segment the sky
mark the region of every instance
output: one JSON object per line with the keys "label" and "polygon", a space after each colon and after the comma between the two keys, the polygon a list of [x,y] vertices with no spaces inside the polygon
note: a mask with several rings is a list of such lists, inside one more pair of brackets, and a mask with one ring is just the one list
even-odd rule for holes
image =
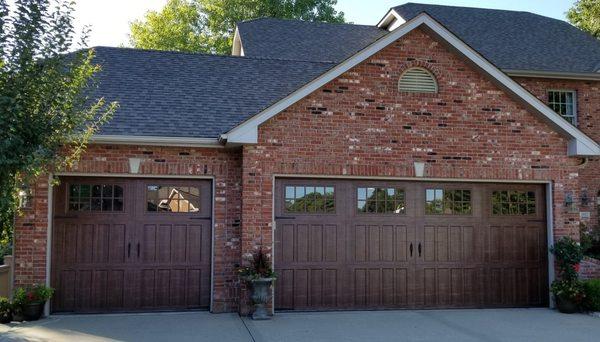
{"label": "sky", "polygon": [[[129,23],[136,19],[142,18],[147,11],[158,10],[163,7],[167,0],[78,0],[75,14],[77,26],[89,25],[92,30],[88,46],[128,46]],[[573,4],[575,0],[411,0],[415,2],[445,5],[492,8],[523,11],[527,11],[558,19],[565,20],[565,13]],[[337,9],[344,12],[347,21],[357,24],[375,25],[387,11],[391,7],[399,5],[410,1],[404,0],[338,0]]]}

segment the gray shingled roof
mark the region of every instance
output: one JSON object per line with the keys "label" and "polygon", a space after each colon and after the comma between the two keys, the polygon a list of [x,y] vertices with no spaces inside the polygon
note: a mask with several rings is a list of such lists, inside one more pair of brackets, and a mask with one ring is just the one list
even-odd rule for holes
{"label": "gray shingled roof", "polygon": [[[407,3],[393,8],[408,21],[422,12],[426,12],[444,25],[460,38],[501,69],[531,70],[557,72],[577,72],[586,73],[595,72],[600,66],[600,41],[588,34],[562,21],[526,12]],[[245,55],[252,57],[279,57],[287,59],[340,62],[387,33],[373,26],[318,23],[273,19],[260,19],[239,23],[239,28]]]}
{"label": "gray shingled roof", "polygon": [[563,21],[526,12],[460,7],[408,3],[394,8],[405,20],[409,20],[421,13],[425,12],[444,25],[456,35],[501,69],[533,70],[538,71],[595,73],[600,65],[600,41],[588,34]]}
{"label": "gray shingled roof", "polygon": [[259,112],[324,72],[334,65],[327,63],[305,62],[170,52],[142,50],[123,48],[96,47],[95,62],[103,67],[98,76],[98,87],[96,96],[102,96],[111,101],[118,101],[120,106],[112,120],[100,129],[99,135],[120,135],[216,138],[249,117]]}
{"label": "gray shingled roof", "polygon": [[343,24],[339,24],[268,18],[262,18],[238,23],[238,28],[245,56],[254,57],[259,57],[339,62],[359,51],[377,39],[385,35],[387,31],[374,26]]}

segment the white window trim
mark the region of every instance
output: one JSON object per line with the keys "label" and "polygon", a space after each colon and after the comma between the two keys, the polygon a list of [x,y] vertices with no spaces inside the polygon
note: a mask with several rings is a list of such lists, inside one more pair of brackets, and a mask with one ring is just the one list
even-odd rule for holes
{"label": "white window trim", "polygon": [[[549,107],[550,105],[549,94],[552,92],[556,92],[571,93],[573,96],[573,119],[572,124],[577,127],[579,122],[578,117],[577,95],[577,91],[573,89],[547,89],[546,93],[546,97],[548,102]],[[569,117],[570,116],[567,116],[559,114],[562,118]]]}

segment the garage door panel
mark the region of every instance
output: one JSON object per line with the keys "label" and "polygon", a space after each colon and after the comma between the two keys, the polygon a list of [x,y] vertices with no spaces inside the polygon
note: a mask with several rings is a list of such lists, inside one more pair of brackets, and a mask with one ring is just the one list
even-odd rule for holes
{"label": "garage door panel", "polygon": [[92,277],[92,303],[91,307],[106,309],[107,307],[107,297],[108,275],[108,270],[94,270]]}
{"label": "garage door panel", "polygon": [[108,263],[124,263],[126,260],[126,250],[127,230],[127,225],[123,224],[111,224],[109,231],[109,240],[110,246],[108,249]]}
{"label": "garage door panel", "polygon": [[[208,307],[210,300],[210,269],[211,227],[210,210],[211,198],[210,181],[137,180],[82,178],[68,178],[62,182],[55,195],[52,267],[52,282],[57,288],[57,293],[52,303],[53,312],[64,311],[89,312],[155,310]],[[73,184],[106,184],[96,188],[109,188],[114,195],[117,183],[124,191],[115,195],[122,204],[122,211],[104,211],[104,207],[85,206],[86,212],[74,211],[66,204],[73,202],[67,190]],[[168,189],[169,198],[154,201],[160,210],[150,210],[146,203],[146,194],[149,188],[159,186]],[[177,206],[170,202],[174,197],[178,202]],[[91,200],[86,198],[76,200],[86,202]],[[120,209],[121,205],[106,207]],[[186,212],[173,211],[175,207]],[[199,195],[199,200],[190,197]]]}
{"label": "garage door panel", "polygon": [[[334,295],[337,302],[336,308],[351,309],[370,309],[383,307],[404,308],[439,308],[529,306],[544,305],[547,301],[547,275],[545,213],[542,186],[536,185],[386,182],[381,181],[323,180],[336,188],[336,214],[310,215],[297,214],[276,220],[275,267],[280,277],[275,288],[276,294],[275,304],[277,309],[322,309],[322,271],[326,264],[325,257],[320,259],[317,252],[337,254],[337,261],[328,265],[334,267],[341,282]],[[510,216],[493,208],[502,208],[503,203],[492,204],[492,197],[511,200],[530,192],[536,193],[536,208],[533,213],[529,204],[507,203]],[[325,238],[320,238],[315,225],[317,220],[336,226],[337,248],[327,247]],[[283,190],[288,184],[313,184],[319,180],[276,180],[276,210],[278,215],[283,214]],[[308,305],[304,299],[298,300],[298,291],[307,287],[315,293],[309,295]],[[399,193],[396,189],[403,189],[402,200],[393,199],[393,211],[387,211],[391,204],[386,196]],[[308,283],[305,276],[298,276],[298,270],[310,268]],[[496,196],[493,191],[506,191],[509,196]],[[435,203],[438,192],[442,196],[439,203]],[[511,197],[514,191],[520,191],[521,195]]]}

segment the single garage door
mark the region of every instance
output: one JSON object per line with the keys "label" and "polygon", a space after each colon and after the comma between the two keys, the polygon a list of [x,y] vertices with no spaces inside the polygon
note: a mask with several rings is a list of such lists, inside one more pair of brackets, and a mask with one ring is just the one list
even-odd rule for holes
{"label": "single garage door", "polygon": [[540,185],[461,183],[396,182],[356,180],[277,179],[276,187],[275,269],[279,277],[275,289],[275,307],[284,310],[316,310],[406,308],[461,308],[546,306],[548,301],[546,216],[544,186]]}
{"label": "single garage door", "polygon": [[54,197],[54,212],[52,244],[51,284],[57,290],[51,306],[53,312],[99,312],[167,310],[208,308],[210,297],[211,213],[211,182],[207,180],[173,180],[109,178],[85,178],[63,177]]}

